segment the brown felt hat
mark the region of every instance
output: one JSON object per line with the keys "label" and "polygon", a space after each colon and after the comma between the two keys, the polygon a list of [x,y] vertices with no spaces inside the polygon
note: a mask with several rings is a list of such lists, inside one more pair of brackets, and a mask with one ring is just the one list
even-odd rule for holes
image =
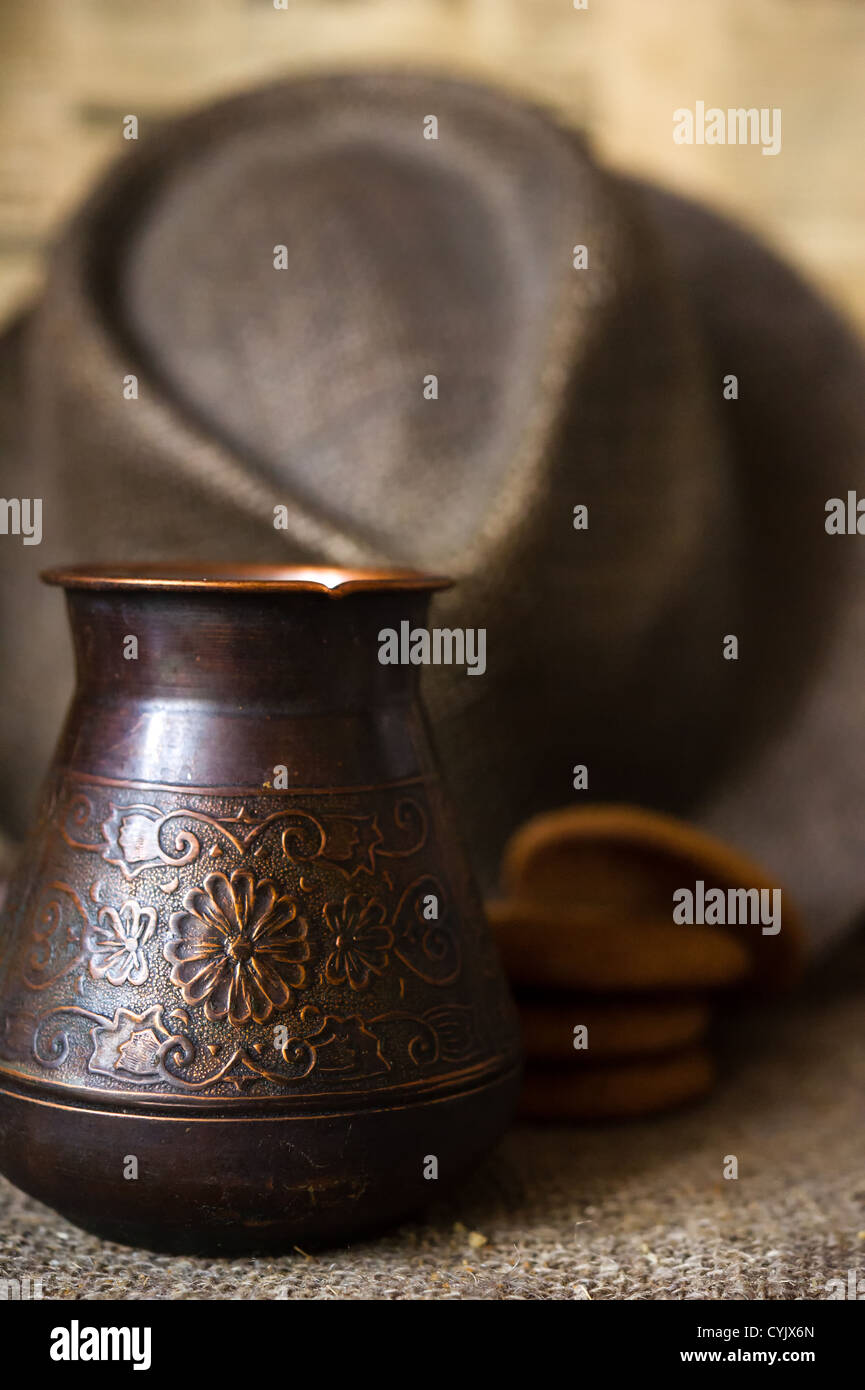
{"label": "brown felt hat", "polygon": [[[865,471],[865,377],[857,347],[830,311],[774,256],[714,214],[601,168],[581,138],[538,109],[477,85],[414,73],[360,73],[298,80],[242,95],[167,125],[131,145],[59,241],[42,300],[6,340],[0,366],[0,435],[6,496],[44,498],[43,544],[0,547],[3,830],[22,836],[72,676],[59,602],[36,584],[37,570],[69,558],[131,562],[170,557],[411,565],[453,574],[460,583],[436,600],[436,625],[487,629],[486,674],[442,666],[424,672],[436,730],[477,870],[489,891],[507,835],[529,816],[563,802],[575,762],[588,766],[591,798],[627,800],[688,817],[739,847],[800,902],[813,941],[831,940],[865,905],[865,749],[860,728],[865,622],[861,550],[823,530],[825,500],[857,486]],[[721,656],[727,634],[739,637],[739,661]],[[738,400],[722,397],[728,373],[738,376]],[[588,529],[573,529],[576,505],[588,507]],[[438,118],[438,139],[423,138],[428,114]],[[587,247],[587,268],[575,269],[574,247]]]}

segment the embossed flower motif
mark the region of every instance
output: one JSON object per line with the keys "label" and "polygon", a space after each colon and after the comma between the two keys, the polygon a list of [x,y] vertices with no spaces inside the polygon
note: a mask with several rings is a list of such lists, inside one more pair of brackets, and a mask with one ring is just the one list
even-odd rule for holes
{"label": "embossed flower motif", "polygon": [[360,990],[368,985],[371,974],[381,975],[388,964],[388,953],[393,943],[392,933],[385,923],[386,911],[382,903],[373,898],[365,902],[356,894],[348,894],[341,904],[333,903],[325,904],[324,913],[328,925],[336,938],[335,947],[326,964],[325,971],[326,978],[330,984],[348,983],[353,990]]}
{"label": "embossed flower motif", "polygon": [[153,1030],[149,1028],[135,1032],[118,1050],[118,1068],[143,1076],[150,1075],[157,1067],[159,1058],[160,1040]]}
{"label": "embossed flower motif", "polygon": [[88,1066],[91,1072],[113,1078],[126,1079],[151,1084],[161,1079],[160,1052],[164,1044],[172,1039],[172,1034],[164,1025],[161,1005],[153,1005],[139,1016],[123,1008],[117,1010],[112,1021],[102,1023],[91,1030],[94,1047]]}
{"label": "embossed flower motif", "polygon": [[296,919],[296,905],[288,896],[279,896],[277,885],[267,879],[256,882],[248,872],[238,869],[228,878],[218,871],[207,876],[202,887],[187,892],[183,911],[172,914],[169,925],[173,936],[164,945],[164,955],[173,967],[169,976],[190,1006],[204,1003],[205,1016],[212,1021],[228,1017],[231,1023],[264,1022],[274,1010],[285,1009],[291,1001],[291,990],[302,987],[306,978],[305,962],[310,956],[306,923]]}
{"label": "embossed flower motif", "polygon": [[156,830],[157,823],[148,816],[138,813],[122,819],[118,835],[118,843],[128,861],[138,862],[159,857],[159,848]]}
{"label": "embossed flower motif", "polygon": [[101,826],[105,846],[102,851],[103,858],[109,863],[118,867],[129,882],[144,870],[165,863],[167,858],[160,849],[158,833],[164,815],[158,808],[147,805],[118,806],[111,802],[111,815]]}
{"label": "embossed flower motif", "polygon": [[99,912],[97,925],[91,929],[89,971],[94,979],[106,978],[111,985],[119,986],[127,983],[135,985],[141,984],[148,978],[148,965],[142,949],[153,935],[157,921],[156,911],[151,907],[142,906],[134,899],[130,899],[118,910],[104,905]]}

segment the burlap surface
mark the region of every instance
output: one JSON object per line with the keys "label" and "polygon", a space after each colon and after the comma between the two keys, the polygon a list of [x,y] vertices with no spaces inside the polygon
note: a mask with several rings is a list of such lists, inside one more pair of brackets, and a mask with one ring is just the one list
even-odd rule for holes
{"label": "burlap surface", "polygon": [[[860,935],[793,1003],[761,1016],[728,1021],[724,1037],[724,1081],[708,1102],[685,1112],[639,1125],[514,1130],[487,1163],[456,1195],[433,1208],[425,1219],[348,1250],[257,1259],[177,1259],[115,1246],[83,1234],[3,1182],[0,1188],[0,1278],[43,1278],[44,1297],[67,1299],[442,1299],[743,1299],[826,1299],[853,1269],[865,1293],[865,1026],[865,937]],[[724,1156],[735,1154],[740,1165],[737,1181],[722,1178]]]}

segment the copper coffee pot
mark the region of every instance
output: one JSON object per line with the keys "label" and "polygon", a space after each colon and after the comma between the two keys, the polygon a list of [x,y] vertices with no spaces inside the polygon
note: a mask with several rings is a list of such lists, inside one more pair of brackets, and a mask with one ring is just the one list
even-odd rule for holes
{"label": "copper coffee pot", "polygon": [[418,694],[418,667],[379,664],[379,630],[425,623],[430,594],[448,582],[414,573],[180,566],[52,570],[43,578],[66,589],[77,660],[78,683],[35,827],[9,892],[0,928],[0,1167],[15,1183],[81,1225],[121,1241],[172,1250],[245,1249],[340,1241],[398,1219],[434,1196],[484,1153],[507,1125],[519,1083],[518,1030],[504,979],[440,782]]}

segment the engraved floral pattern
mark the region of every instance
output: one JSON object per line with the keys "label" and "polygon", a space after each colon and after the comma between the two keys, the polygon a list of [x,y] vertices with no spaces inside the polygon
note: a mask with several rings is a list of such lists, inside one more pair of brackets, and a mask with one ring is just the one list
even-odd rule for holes
{"label": "engraved floral pattern", "polygon": [[164,945],[164,955],[172,965],[170,977],[190,1006],[204,1004],[205,1016],[212,1021],[227,1017],[232,1024],[267,1021],[273,1011],[287,1008],[292,1000],[291,990],[304,987],[309,949],[306,923],[298,919],[296,905],[267,878],[256,883],[250,873],[237,869],[228,877],[218,872],[207,875],[202,886],[187,892],[183,911],[172,914],[170,921],[171,938]]}
{"label": "engraved floral pattern", "polygon": [[159,832],[162,816],[158,809],[150,806],[138,805],[119,807],[111,802],[111,815],[101,826],[103,838],[102,857],[109,863],[118,866],[127,880],[132,880],[145,869],[157,866],[165,862],[165,857],[159,845]]}
{"label": "engraved floral pattern", "polygon": [[143,906],[134,899],[128,899],[119,910],[109,906],[103,906],[99,912],[97,925],[91,929],[89,944],[90,949],[89,972],[94,979],[105,979],[115,987],[125,984],[140,985],[148,978],[148,964],[142,949],[154,934],[157,922],[157,912],[151,907]]}
{"label": "engraved floral pattern", "polygon": [[[197,861],[202,851],[202,834],[211,832],[242,855],[274,829],[282,829],[282,851],[289,863],[320,861],[350,878],[361,872],[373,876],[381,861],[397,861],[413,857],[427,844],[428,815],[416,799],[402,796],[391,808],[392,826],[385,835],[380,825],[380,812],[364,813],[318,809],[314,812],[294,804],[252,813],[240,798],[216,816],[189,802],[164,808],[152,804],[107,802],[110,814],[103,820],[89,795],[79,792],[69,800],[60,824],[61,837],[70,848],[85,853],[98,853],[109,864],[117,867],[128,883],[152,868],[180,868]],[[94,840],[94,821],[102,837]]]}
{"label": "engraved floral pattern", "polygon": [[61,791],[39,889],[26,904],[16,979],[0,1003],[0,1070],[103,1091],[228,1098],[307,1093],[340,1101],[346,1089],[379,1091],[437,1084],[461,1070],[499,1067],[495,1040],[481,1034],[470,978],[461,983],[464,932],[435,839],[430,840],[426,796],[379,788],[335,795],[216,795],[208,790],[94,784],[86,777],[72,779]]}
{"label": "engraved floral pattern", "polygon": [[118,1080],[132,1080],[140,1083],[151,1084],[160,1079],[161,1050],[167,1042],[178,1041],[164,1025],[161,1005],[153,1005],[140,1015],[123,1008],[116,1010],[113,1019],[92,1014],[98,1023],[91,1031],[93,1049],[89,1062],[89,1071]]}
{"label": "engraved floral pattern", "polygon": [[334,948],[326,963],[325,972],[327,981],[332,984],[348,983],[354,991],[367,987],[372,974],[381,975],[387,966],[393,937],[389,927],[385,924],[386,910],[382,903],[374,897],[365,902],[357,894],[348,894],[341,904],[331,903],[325,905],[324,914],[327,924],[336,938]]}

